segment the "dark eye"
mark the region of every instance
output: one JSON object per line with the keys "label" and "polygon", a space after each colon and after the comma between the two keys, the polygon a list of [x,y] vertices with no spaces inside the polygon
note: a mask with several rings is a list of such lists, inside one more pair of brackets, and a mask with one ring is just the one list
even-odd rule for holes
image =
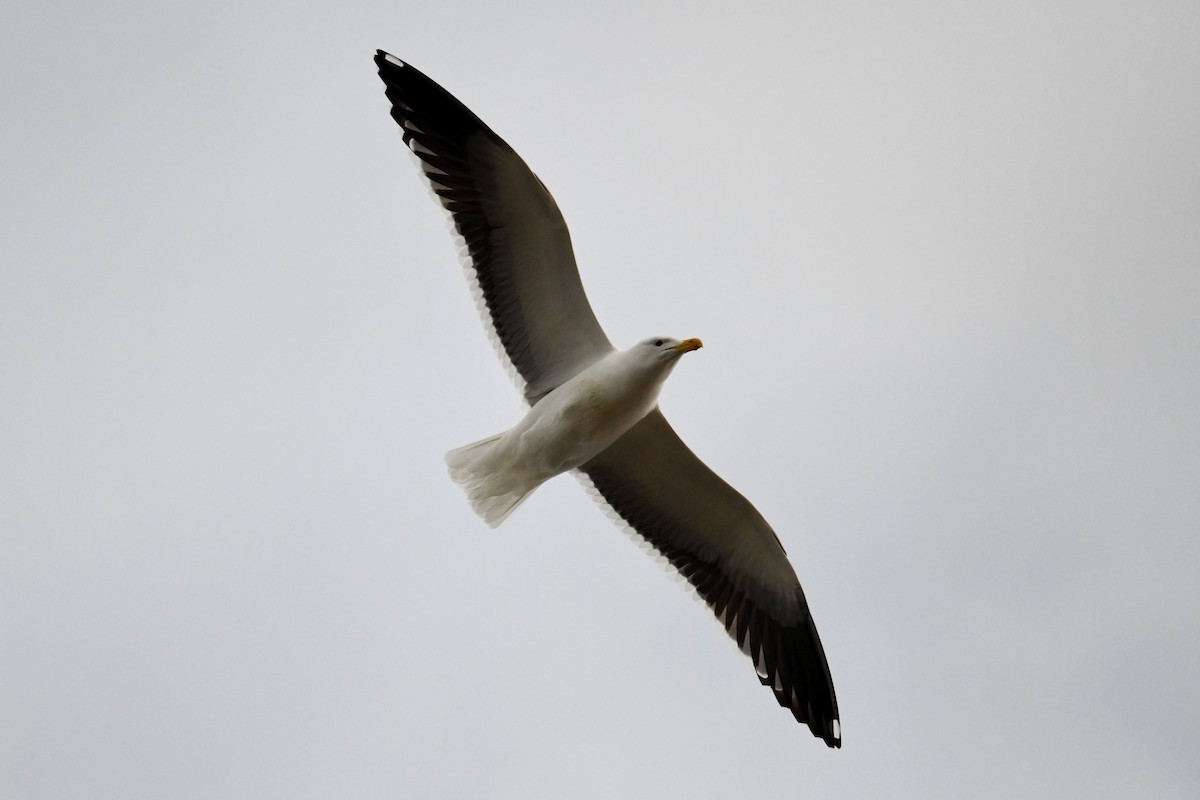
{"label": "dark eye", "polygon": [[663,340],[661,339],[657,339],[654,343],[656,347],[661,347],[663,344]]}

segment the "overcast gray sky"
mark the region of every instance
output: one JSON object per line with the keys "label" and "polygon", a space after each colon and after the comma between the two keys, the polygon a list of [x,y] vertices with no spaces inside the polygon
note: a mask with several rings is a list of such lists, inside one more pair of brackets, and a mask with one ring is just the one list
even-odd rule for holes
{"label": "overcast gray sky", "polygon": [[[1194,2],[660,3],[239,3],[10,3],[0,17],[0,795],[13,798],[838,797],[1195,797],[1200,795],[1200,414],[1200,6]],[[517,149],[552,189],[571,226],[585,285],[613,341],[626,345],[652,333],[705,339],[667,385],[661,405],[693,449],[759,506],[789,550],[821,629],[843,712],[844,749],[830,752],[777,706],[706,611],[613,527],[569,476],[547,484],[498,531],[487,530],[443,472],[442,452],[512,425],[522,409],[480,326],[441,216],[404,151],[370,57],[378,46],[408,60],[454,92]]]}

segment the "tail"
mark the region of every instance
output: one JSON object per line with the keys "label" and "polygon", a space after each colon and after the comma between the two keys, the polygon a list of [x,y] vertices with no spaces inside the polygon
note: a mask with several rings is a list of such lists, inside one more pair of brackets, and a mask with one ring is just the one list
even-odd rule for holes
{"label": "tail", "polygon": [[540,485],[540,481],[530,481],[525,472],[505,463],[504,452],[497,446],[505,435],[501,433],[450,451],[444,456],[451,477],[466,493],[472,509],[492,528],[497,527]]}

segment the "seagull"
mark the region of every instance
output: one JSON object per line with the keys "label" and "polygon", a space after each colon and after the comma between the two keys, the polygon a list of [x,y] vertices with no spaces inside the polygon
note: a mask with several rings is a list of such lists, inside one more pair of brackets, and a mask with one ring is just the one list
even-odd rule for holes
{"label": "seagull", "polygon": [[656,404],[661,387],[683,356],[702,348],[701,339],[651,336],[622,351],[614,347],[598,323],[582,287],[567,227],[551,193],[514,150],[456,98],[409,64],[381,50],[374,57],[395,119],[431,190],[449,216],[486,328],[530,408],[513,428],[449,452],[445,458],[452,478],[463,488],[474,511],[492,528],[502,523],[543,481],[571,471],[612,515],[682,575],[753,664],[760,681],[793,716],[830,747],[841,747],[840,719],[829,666],[803,591],[778,537],[754,506],[697,458],[673,430]]}

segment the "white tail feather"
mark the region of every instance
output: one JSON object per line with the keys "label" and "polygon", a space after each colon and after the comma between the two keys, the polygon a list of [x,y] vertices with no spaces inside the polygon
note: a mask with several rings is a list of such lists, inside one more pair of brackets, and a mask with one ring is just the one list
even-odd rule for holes
{"label": "white tail feather", "polygon": [[522,470],[512,469],[506,462],[503,433],[449,451],[445,457],[451,478],[465,491],[472,509],[492,528],[498,527],[540,484],[540,480],[532,479]]}

